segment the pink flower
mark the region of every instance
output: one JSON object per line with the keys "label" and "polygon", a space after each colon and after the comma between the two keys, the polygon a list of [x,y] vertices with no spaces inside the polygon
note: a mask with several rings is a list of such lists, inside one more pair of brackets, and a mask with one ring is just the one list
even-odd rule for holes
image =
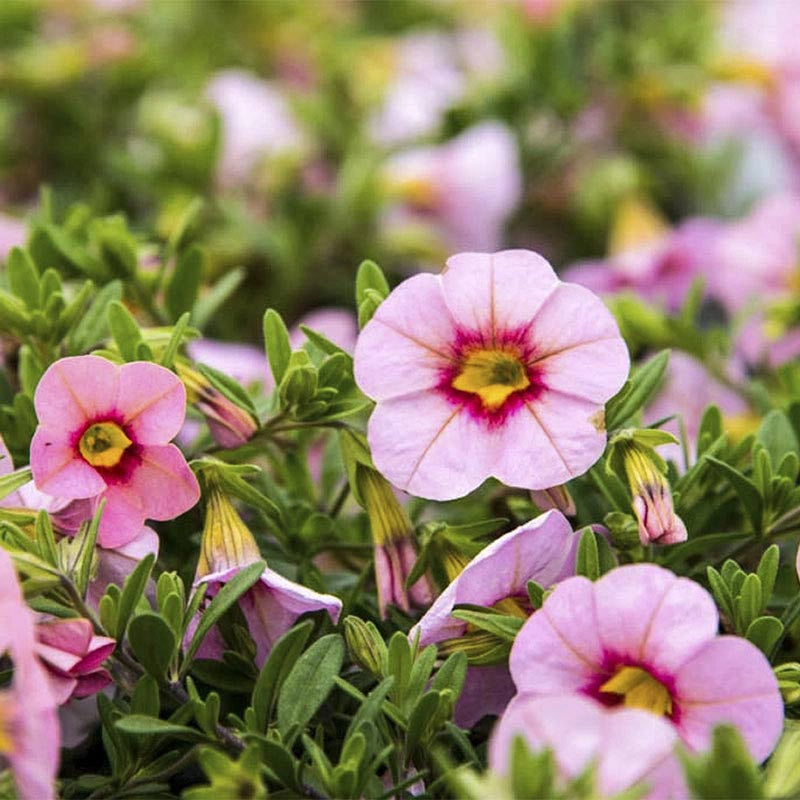
{"label": "pink flower", "polygon": [[655,565],[639,564],[616,568],[594,583],[582,577],[569,578],[558,585],[539,611],[530,617],[517,636],[510,654],[511,675],[520,694],[543,695],[584,694],[610,706],[621,705],[643,709],[670,720],[685,743],[694,751],[707,748],[714,726],[726,723],[737,727],[755,760],[761,761],[773,750],[783,728],[783,703],[770,664],[756,646],[737,636],[717,636],[718,613],[712,597],[699,585]]}
{"label": "pink flower", "polygon": [[106,500],[106,505],[100,525],[99,540],[104,547],[116,547],[136,538],[146,519],[169,520],[194,507],[200,496],[199,485],[179,449],[168,442],[177,434],[184,420],[186,397],[183,385],[173,373],[152,363],[136,362],[118,366],[94,355],[63,358],[49,367],[42,377],[33,396],[39,423],[31,444],[31,466],[37,489],[58,498]]}
{"label": "pink flower", "polygon": [[223,185],[232,186],[246,182],[262,159],[299,152],[305,148],[303,136],[287,101],[275,86],[243,70],[229,69],[215,75],[206,90],[207,96],[219,112],[222,122],[222,149],[218,169],[219,180]]}
{"label": "pink flower", "polygon": [[512,742],[516,736],[521,736],[532,751],[552,750],[560,777],[566,780],[578,778],[589,766],[595,766],[597,796],[608,797],[616,796],[635,786],[648,786],[645,796],[649,800],[686,797],[687,793],[682,771],[674,752],[677,738],[674,728],[663,720],[638,709],[607,709],[595,702],[577,695],[538,697],[519,695],[512,701],[494,729],[489,744],[489,767],[500,774],[508,773]]}
{"label": "pink flower", "polygon": [[508,485],[537,490],[561,484],[587,470],[601,456],[606,444],[602,405],[620,388],[628,372],[629,356],[612,316],[597,297],[582,287],[560,282],[547,261],[534,253],[519,250],[490,254],[467,253],[451,257],[442,275],[419,274],[405,281],[390,294],[361,333],[355,354],[355,377],[360,388],[378,403],[369,422],[368,437],[375,465],[396,486],[422,497],[443,500],[464,496],[492,475]]}
{"label": "pink flower", "polygon": [[188,343],[187,352],[192,360],[209,366],[229,376],[246,387],[257,384],[264,385],[270,377],[264,349],[253,345],[209,339],[201,339]]}
{"label": "pink flower", "polygon": [[389,232],[413,224],[432,225],[448,250],[494,250],[502,245],[505,222],[521,200],[522,182],[516,141],[508,127],[496,121],[486,121],[467,130],[444,144],[433,147],[421,147],[393,156],[386,164],[386,181],[392,194],[400,199],[401,205],[385,217]]}
{"label": "pink flower", "polygon": [[13,247],[24,245],[27,237],[27,226],[23,220],[4,214],[0,213],[0,261],[4,261]]}
{"label": "pink flower", "polygon": [[74,698],[86,697],[96,693],[111,683],[111,676],[101,665],[110,656],[116,645],[115,639],[94,635],[91,623],[84,618],[52,619],[40,617],[36,627],[36,654],[46,668],[52,697],[59,706]]}
{"label": "pink flower", "polygon": [[[410,640],[419,634],[421,646],[448,642],[452,649],[461,649],[471,653],[467,623],[450,615],[456,605],[465,603],[490,607],[498,605],[501,610],[525,617],[530,609],[527,593],[527,582],[533,580],[547,588],[574,574],[578,537],[565,517],[559,511],[550,511],[498,538],[480,552],[452,581],[410,632]],[[501,713],[515,692],[504,658],[502,663],[469,667],[466,681],[456,708],[456,723],[469,728],[484,715]]]}
{"label": "pink flower", "polygon": [[4,621],[0,629],[0,654],[7,653],[14,663],[14,675],[10,688],[0,690],[0,768],[10,764],[19,800],[48,800],[56,796],[54,785],[58,769],[60,750],[60,732],[56,707],[44,669],[35,656],[34,615],[24,602],[10,556],[0,548],[0,619]]}
{"label": "pink flower", "polygon": [[[286,578],[267,566],[259,579],[238,601],[256,647],[256,663],[259,668],[263,665],[276,639],[292,626],[301,614],[324,609],[335,624],[343,607],[341,601],[332,595],[318,593]],[[262,558],[254,538],[224,492],[213,481],[209,487],[206,517],[194,586],[206,584],[208,597],[214,597],[240,570]],[[206,637],[197,653],[199,658],[220,658],[226,648],[219,632],[215,627]],[[199,620],[199,616],[188,628],[185,643],[189,643]]]}
{"label": "pink flower", "polygon": [[352,353],[355,348],[358,332],[358,325],[354,314],[348,309],[329,306],[314,308],[302,316],[290,330],[290,341],[293,348],[300,348],[305,341],[305,335],[300,326],[308,327],[321,334],[348,353]]}

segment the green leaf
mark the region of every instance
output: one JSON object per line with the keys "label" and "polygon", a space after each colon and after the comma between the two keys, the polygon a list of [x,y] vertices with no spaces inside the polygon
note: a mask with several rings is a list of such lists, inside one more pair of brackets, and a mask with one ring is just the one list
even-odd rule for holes
{"label": "green leaf", "polygon": [[155,561],[155,554],[149,553],[139,562],[131,573],[125,579],[120,598],[116,622],[115,637],[118,641],[124,636],[130,618],[140,599],[143,595]]}
{"label": "green leaf", "polygon": [[606,424],[607,430],[611,431],[621,427],[644,407],[659,387],[668,364],[670,354],[670,350],[663,350],[635,371],[620,391],[606,405]]}
{"label": "green leaf", "polygon": [[339,634],[329,634],[316,641],[297,661],[285,681],[279,693],[277,708],[278,726],[282,733],[287,733],[293,728],[300,732],[315,714],[333,688],[343,662],[345,653],[345,643]]}
{"label": "green leaf", "polygon": [[265,732],[270,719],[271,710],[286,678],[302,652],[313,628],[313,621],[307,620],[284,633],[275,643],[257,679],[252,696],[252,705],[255,712],[259,732]]}
{"label": "green leaf", "polygon": [[4,498],[19,488],[32,480],[32,473],[30,467],[25,467],[0,477],[0,499]]}
{"label": "green leaf", "polygon": [[142,338],[140,329],[134,318],[121,302],[113,301],[108,305],[107,316],[108,324],[114,339],[124,360],[129,362],[137,360],[137,347]]}
{"label": "green leaf", "polygon": [[762,590],[760,580],[756,574],[750,574],[745,577],[739,596],[736,599],[736,608],[739,625],[740,633],[744,633],[748,628],[750,624],[760,613],[762,606]]}
{"label": "green leaf", "polygon": [[762,533],[763,515],[763,501],[760,493],[755,484],[735,468],[724,462],[706,454],[705,459],[718,473],[729,481],[738,496],[746,514],[750,520],[754,530],[758,534]]}
{"label": "green leaf", "polygon": [[769,616],[762,616],[753,620],[747,628],[745,636],[750,641],[758,647],[769,658],[774,647],[784,633],[784,627],[780,620],[775,617]]}
{"label": "green leaf", "polygon": [[121,281],[114,280],[98,291],[88,309],[78,322],[71,336],[69,351],[74,354],[86,352],[106,338],[108,310],[109,306],[112,302],[121,300],[123,292]]}
{"label": "green leaf", "polygon": [[40,283],[38,270],[27,252],[18,247],[13,247],[7,258],[6,267],[9,286],[12,292],[25,302],[27,307],[32,310],[40,307]]}
{"label": "green leaf", "polygon": [[165,302],[172,319],[177,319],[183,314],[191,311],[196,301],[203,276],[205,260],[205,251],[200,247],[195,245],[180,254],[165,293]]}
{"label": "green leaf", "polygon": [[161,365],[168,369],[172,369],[175,357],[179,348],[182,343],[184,335],[188,327],[190,316],[188,311],[181,315],[173,327],[170,338],[164,351],[161,358]]}
{"label": "green leaf", "polygon": [[195,742],[200,741],[206,741],[206,737],[198,731],[191,728],[148,716],[135,714],[122,717],[116,721],[115,726],[126,733],[139,736],[156,735],[167,735]]}
{"label": "green leaf", "polygon": [[457,651],[451,654],[445,661],[439,669],[431,682],[430,689],[439,691],[444,689],[448,689],[452,691],[455,698],[460,695],[466,675],[468,663],[468,659],[465,653]]}
{"label": "green leaf", "polygon": [[518,617],[502,614],[492,610],[483,609],[479,606],[455,605],[451,614],[454,618],[459,619],[496,635],[501,639],[512,643],[525,620]]}
{"label": "green leaf", "polygon": [[773,544],[766,549],[761,558],[756,573],[761,581],[762,595],[762,609],[766,607],[772,595],[779,566],[780,554],[780,550],[777,544]]}
{"label": "green leaf", "polygon": [[157,682],[151,675],[147,674],[141,677],[134,688],[133,694],[131,698],[131,712],[134,714],[139,714],[151,717],[158,717],[160,709],[159,687]]}
{"label": "green leaf", "polygon": [[184,657],[184,663],[180,674],[185,675],[198,648],[209,631],[217,623],[224,613],[236,603],[240,596],[256,583],[266,567],[266,562],[258,561],[244,568],[231,580],[226,584],[212,600],[202,615],[199,623]]}
{"label": "green leaf", "polygon": [[595,534],[592,529],[587,527],[583,531],[580,538],[578,546],[576,562],[576,574],[585,576],[593,581],[600,577],[600,568],[598,548]]}
{"label": "green leaf", "polygon": [[236,290],[247,275],[243,269],[237,268],[227,273],[208,291],[199,298],[195,304],[192,315],[192,324],[201,329],[205,326],[218,310]]}
{"label": "green leaf", "polygon": [[176,648],[176,638],[171,628],[158,614],[146,613],[137,616],[132,619],[128,627],[128,638],[131,647],[137,659],[152,676],[159,681],[164,681]]}
{"label": "green leaf", "polygon": [[95,546],[99,530],[100,521],[105,507],[106,501],[102,499],[92,519],[88,524],[84,523],[74,538],[72,544],[79,547],[79,555],[75,562],[75,580],[79,592],[83,597],[87,590],[95,553]]}
{"label": "green leaf", "polygon": [[168,258],[179,250],[183,246],[184,242],[204,207],[204,203],[203,199],[199,197],[195,197],[190,201],[182,212],[178,221],[171,231],[166,246],[166,254]]}
{"label": "green leaf", "polygon": [[367,294],[370,290],[376,293],[380,302],[387,297],[390,291],[389,285],[380,267],[374,262],[370,260],[365,260],[358,268],[356,279],[356,307],[360,307],[363,302],[367,299]]}
{"label": "green leaf", "polygon": [[773,467],[777,467],[787,453],[798,453],[800,446],[791,423],[789,419],[783,411],[774,409],[767,413],[762,422],[756,435],[756,441],[764,446],[769,454]]}
{"label": "green leaf", "polygon": [[707,575],[715,600],[722,611],[728,618],[732,620],[734,616],[734,598],[727,584],[721,575],[714,567],[707,566]]}
{"label": "green leaf", "polygon": [[263,330],[266,352],[271,370],[277,387],[281,383],[289,365],[292,351],[288,330],[282,318],[278,312],[270,308],[265,313],[263,320]]}

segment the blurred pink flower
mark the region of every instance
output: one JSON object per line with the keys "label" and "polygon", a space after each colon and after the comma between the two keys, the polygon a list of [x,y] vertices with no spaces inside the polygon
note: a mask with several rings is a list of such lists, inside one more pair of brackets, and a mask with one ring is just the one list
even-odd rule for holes
{"label": "blurred pink flower", "polygon": [[31,444],[31,466],[37,489],[58,498],[106,500],[106,505],[100,525],[99,540],[104,547],[117,547],[138,536],[146,519],[170,520],[197,504],[200,494],[198,483],[178,448],[168,442],[178,433],[185,417],[185,388],[173,373],[152,363],[136,362],[118,366],[98,356],[82,356],[60,359],[45,371],[33,396],[39,423]]}
{"label": "blurred pink flower", "polygon": [[355,348],[358,332],[358,327],[356,318],[352,311],[344,308],[332,307],[320,307],[312,310],[303,315],[290,330],[290,344],[296,349],[302,346],[306,338],[300,326],[308,327],[323,335],[346,352],[352,354]]}
{"label": "blurred pink flower", "polygon": [[95,694],[111,683],[111,676],[101,665],[114,650],[116,643],[114,639],[95,635],[91,623],[84,618],[57,619],[40,616],[36,628],[36,653],[46,669],[52,697],[59,706],[71,699],[85,697]]}
{"label": "blurred pink flower", "polygon": [[230,69],[215,74],[207,88],[206,94],[221,116],[222,128],[221,132],[222,146],[218,168],[218,177],[221,184],[229,187],[246,182],[262,159],[302,152],[307,144],[288,103],[277,87],[244,70]]}
{"label": "blurred pink flower", "polygon": [[[532,580],[547,588],[574,574],[576,550],[579,538],[566,518],[558,511],[549,511],[497,539],[480,552],[447,587],[409,633],[411,641],[419,634],[419,646],[456,640],[467,634],[468,624],[450,615],[456,605],[466,603],[490,607],[507,600],[515,601],[518,615],[526,616],[525,608],[529,610],[527,583]],[[483,715],[501,713],[515,692],[506,663],[469,667],[465,684],[456,707],[455,722],[462,727],[472,727]],[[509,610],[507,602],[503,610]]]}
{"label": "blurred pink flower", "polygon": [[23,220],[1,213],[0,214],[0,261],[4,261],[7,257],[11,249],[16,246],[23,247],[27,239],[27,225]]}
{"label": "blurred pink flower", "polygon": [[617,567],[593,583],[582,577],[568,578],[557,586],[538,612],[531,616],[515,638],[510,657],[511,674],[519,693],[534,695],[584,694],[608,705],[621,705],[642,709],[669,719],[684,742],[694,751],[707,748],[714,726],[727,722],[737,727],[755,760],[764,761],[776,744],[783,728],[783,701],[769,662],[755,645],[737,636],[717,636],[719,621],[716,605],[708,592],[696,583],[650,563]]}
{"label": "blurred pink flower", "polygon": [[499,121],[485,121],[469,129],[441,145],[417,148],[400,153],[388,159],[385,165],[385,179],[390,195],[398,198],[399,204],[389,209],[384,220],[386,229],[392,233],[411,224],[430,225],[442,239],[446,250],[494,250],[502,245],[504,225],[519,203],[522,195],[522,181],[517,144],[511,131]]}
{"label": "blurred pink flower", "polygon": [[4,621],[0,628],[0,654],[7,653],[15,666],[11,687],[0,689],[0,766],[10,765],[19,800],[50,800],[56,797],[55,785],[60,755],[60,734],[56,703],[51,693],[45,671],[35,655],[34,615],[25,603],[10,556],[0,548],[0,620]]}
{"label": "blurred pink flower", "polygon": [[552,750],[559,776],[566,781],[576,779],[592,765],[596,770],[596,790],[601,797],[617,796],[636,786],[644,785],[648,788],[643,796],[649,800],[667,800],[686,796],[687,792],[681,767],[674,752],[677,738],[674,728],[661,719],[638,709],[608,709],[590,699],[576,695],[545,697],[519,695],[513,699],[493,730],[489,745],[489,767],[503,776],[509,772],[512,742],[517,736],[522,737],[531,751]]}
{"label": "blurred pink flower", "polygon": [[191,360],[207,365],[229,376],[246,387],[258,384],[264,385],[270,376],[263,347],[248,344],[208,339],[198,339],[187,344],[187,352]]}
{"label": "blurred pink flower", "polygon": [[415,495],[440,500],[464,496],[492,475],[510,486],[538,489],[559,485],[587,470],[602,454],[606,442],[602,404],[618,390],[628,374],[629,356],[614,319],[598,298],[583,287],[560,282],[548,263],[535,253],[519,250],[489,254],[465,253],[451,257],[441,275],[419,274],[405,281],[390,294],[361,333],[355,352],[355,377],[361,390],[378,402],[369,422],[368,437],[375,466],[396,486]]}

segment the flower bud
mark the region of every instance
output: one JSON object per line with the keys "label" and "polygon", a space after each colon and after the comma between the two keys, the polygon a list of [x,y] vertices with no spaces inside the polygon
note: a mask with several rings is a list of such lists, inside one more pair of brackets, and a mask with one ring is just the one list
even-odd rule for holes
{"label": "flower bud", "polygon": [[642,544],[673,544],[685,541],[688,537],[684,522],[675,514],[670,488],[665,476],[663,462],[651,448],[643,446],[635,441],[628,441],[622,447],[622,457],[625,471],[633,498],[632,507],[639,523],[639,536]]}
{"label": "flower bud", "polygon": [[384,673],[384,667],[387,657],[387,648],[374,624],[367,622],[356,616],[351,615],[344,619],[344,633],[349,651],[354,662],[367,672],[379,679]]}
{"label": "flower bud", "polygon": [[566,485],[560,485],[541,490],[534,490],[530,492],[531,498],[538,508],[543,512],[554,509],[560,511],[567,516],[575,516],[576,510],[574,501]]}

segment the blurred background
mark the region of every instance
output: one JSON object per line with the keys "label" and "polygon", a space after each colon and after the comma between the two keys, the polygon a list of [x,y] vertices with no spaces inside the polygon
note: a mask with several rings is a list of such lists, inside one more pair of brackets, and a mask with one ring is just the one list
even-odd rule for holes
{"label": "blurred background", "polygon": [[[800,5],[792,0],[731,2],[540,0],[421,2],[416,0],[267,2],[228,0],[4,0],[0,4],[0,258],[27,236],[24,223],[42,214],[40,187],[45,183],[47,214],[62,226],[44,246],[69,261],[70,239],[93,242],[98,224],[123,225],[135,235],[140,269],[151,266],[192,207],[193,235],[204,250],[204,284],[229,279],[234,292],[207,332],[219,338],[258,341],[263,309],[273,305],[291,322],[317,306],[352,305],[354,270],[365,257],[375,260],[395,279],[422,269],[440,269],[447,254],[519,246],[540,251],[566,276],[612,296],[675,313],[692,293],[706,320],[733,319],[743,333],[737,345],[747,363],[792,358],[797,324],[797,235],[800,230],[800,48]],[[629,315],[628,341],[660,344],[644,311]]]}

